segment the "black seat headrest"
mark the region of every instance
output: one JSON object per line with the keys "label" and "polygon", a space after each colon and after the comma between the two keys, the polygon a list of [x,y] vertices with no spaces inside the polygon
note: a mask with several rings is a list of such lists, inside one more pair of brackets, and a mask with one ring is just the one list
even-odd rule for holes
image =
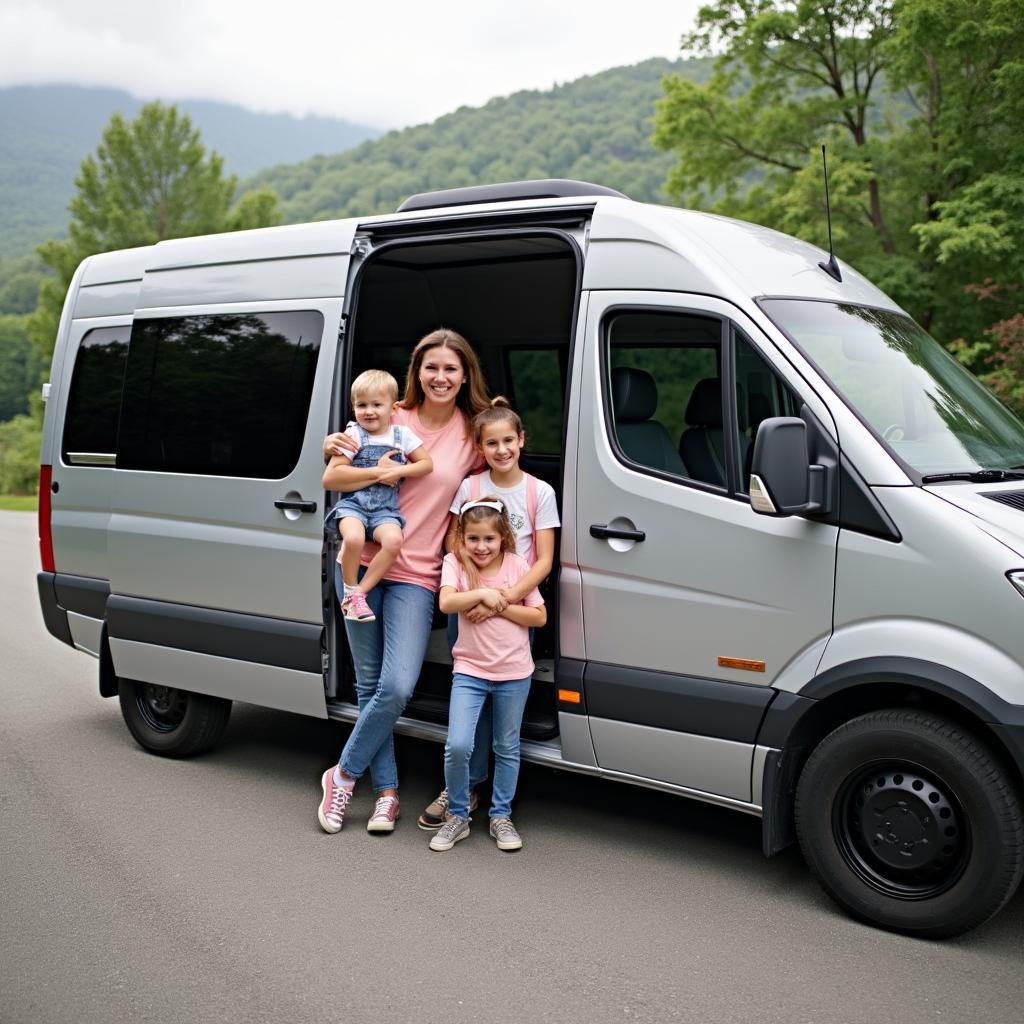
{"label": "black seat headrest", "polygon": [[706,378],[699,381],[692,392],[685,413],[685,423],[689,426],[720,428],[723,424],[721,392],[721,382],[719,378]]}
{"label": "black seat headrest", "polygon": [[611,379],[614,418],[617,423],[630,422],[642,422],[651,418],[656,410],[658,398],[656,385],[653,376],[647,371],[630,367],[617,367],[612,370]]}

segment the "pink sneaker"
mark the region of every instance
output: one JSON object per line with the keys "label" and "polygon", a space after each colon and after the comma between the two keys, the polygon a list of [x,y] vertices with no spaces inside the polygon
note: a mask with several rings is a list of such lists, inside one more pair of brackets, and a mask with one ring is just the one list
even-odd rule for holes
{"label": "pink sneaker", "polygon": [[323,797],[318,808],[318,816],[319,822],[324,831],[334,834],[340,831],[343,826],[345,812],[353,791],[353,787],[341,786],[334,781],[335,766],[331,766],[323,775],[322,780]]}
{"label": "pink sneaker", "polygon": [[380,796],[376,801],[374,809],[368,821],[367,832],[390,832],[394,830],[398,814],[399,801],[397,796]]}
{"label": "pink sneaker", "polygon": [[341,612],[343,617],[354,621],[363,622],[375,621],[376,616],[369,607],[365,595],[360,591],[355,591],[341,604]]}

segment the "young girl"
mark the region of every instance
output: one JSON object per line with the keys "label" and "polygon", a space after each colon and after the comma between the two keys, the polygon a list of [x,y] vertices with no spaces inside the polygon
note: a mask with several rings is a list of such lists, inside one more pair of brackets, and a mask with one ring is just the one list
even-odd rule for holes
{"label": "young girl", "polygon": [[[501,850],[521,849],[522,841],[509,816],[519,771],[519,736],[534,667],[527,630],[545,625],[547,609],[536,586],[513,603],[504,595],[515,590],[530,571],[526,561],[515,553],[515,537],[504,502],[491,494],[465,503],[458,514],[453,549],[443,561],[439,601],[442,613],[459,613],[459,637],[453,651],[454,669],[445,758],[445,776],[449,802],[449,816],[430,842],[430,849],[444,852],[469,835],[469,766],[474,747],[477,722],[484,701],[491,696],[495,764],[489,832]],[[473,622],[466,613],[480,605],[494,613],[480,622]]]}
{"label": "young girl", "polygon": [[[499,396],[473,418],[473,436],[476,447],[487,463],[487,470],[463,481],[451,506],[452,515],[446,545],[448,551],[453,549],[458,510],[468,501],[485,493],[495,493],[506,507],[516,540],[515,551],[529,564],[529,572],[502,596],[514,605],[547,578],[552,568],[555,546],[555,530],[560,524],[555,494],[550,485],[524,472],[520,466],[520,456],[527,440],[523,423],[504,397]],[[490,706],[486,704],[479,720],[475,752],[470,764],[470,810],[476,808],[476,787],[486,779],[491,745]],[[444,789],[420,815],[416,824],[425,831],[442,827],[448,810],[448,791]],[[466,613],[471,622],[479,622],[496,614],[497,610],[480,605]],[[454,647],[458,634],[458,617],[453,615],[449,617],[449,646]]]}

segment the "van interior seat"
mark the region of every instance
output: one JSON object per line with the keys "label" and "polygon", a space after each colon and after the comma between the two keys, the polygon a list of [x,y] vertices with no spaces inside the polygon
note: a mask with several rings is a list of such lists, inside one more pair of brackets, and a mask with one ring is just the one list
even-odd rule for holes
{"label": "van interior seat", "polygon": [[682,476],[688,475],[684,461],[675,447],[666,427],[660,422],[652,419],[658,404],[657,388],[653,376],[647,371],[630,367],[617,367],[612,370],[611,379],[612,402],[617,439],[624,453],[636,463]]}
{"label": "van interior seat", "polygon": [[[691,476],[695,479],[720,486],[726,486],[726,459],[720,378],[706,378],[699,381],[692,392],[685,413],[686,428],[680,438],[678,451],[691,470]],[[746,433],[748,413],[743,386],[737,383],[737,407],[739,420],[740,464],[746,470],[752,443]]]}

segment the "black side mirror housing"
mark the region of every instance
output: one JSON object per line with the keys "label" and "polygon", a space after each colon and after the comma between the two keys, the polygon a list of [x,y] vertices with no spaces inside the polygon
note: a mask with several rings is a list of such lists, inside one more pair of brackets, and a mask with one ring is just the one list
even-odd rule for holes
{"label": "black side mirror housing", "polygon": [[754,443],[749,489],[752,509],[759,514],[781,517],[796,515],[822,515],[831,512],[834,470],[833,464],[811,464],[808,446],[808,425],[805,419],[797,417],[772,417],[760,423]]}

